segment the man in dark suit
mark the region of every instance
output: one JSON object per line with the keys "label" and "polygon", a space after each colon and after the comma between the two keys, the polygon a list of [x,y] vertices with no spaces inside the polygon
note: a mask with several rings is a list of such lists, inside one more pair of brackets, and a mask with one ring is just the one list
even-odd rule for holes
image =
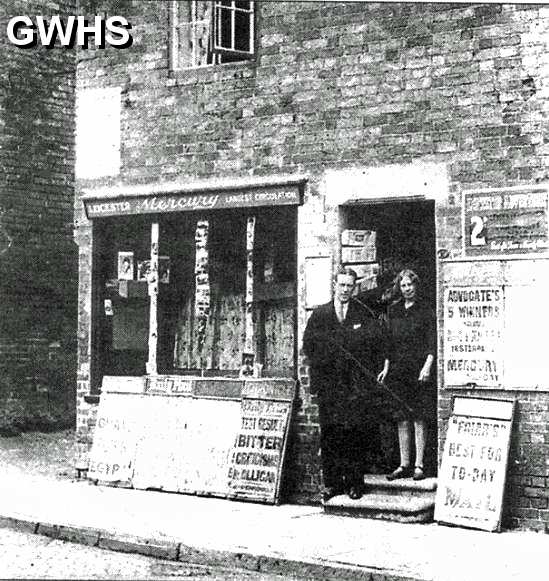
{"label": "man in dark suit", "polygon": [[370,436],[372,432],[367,423],[368,390],[372,388],[385,356],[386,349],[385,336],[382,327],[369,309],[352,298],[357,276],[355,271],[347,267],[340,267],[335,276],[333,301],[314,310],[306,326],[303,341],[303,349],[310,362],[311,393],[318,394],[321,434],[321,454],[324,483],[324,501],[335,495],[346,493],[353,499],[361,498],[363,491],[363,479]]}

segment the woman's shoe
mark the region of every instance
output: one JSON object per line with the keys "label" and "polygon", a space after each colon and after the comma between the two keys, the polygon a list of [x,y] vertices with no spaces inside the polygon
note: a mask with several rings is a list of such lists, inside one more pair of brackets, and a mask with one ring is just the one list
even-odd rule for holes
{"label": "woman's shoe", "polygon": [[411,466],[403,466],[401,465],[391,473],[386,476],[386,479],[390,481],[409,477],[411,474]]}
{"label": "woman's shoe", "polygon": [[413,479],[413,480],[417,481],[425,479],[425,476],[424,471],[422,466],[417,466],[414,468]]}

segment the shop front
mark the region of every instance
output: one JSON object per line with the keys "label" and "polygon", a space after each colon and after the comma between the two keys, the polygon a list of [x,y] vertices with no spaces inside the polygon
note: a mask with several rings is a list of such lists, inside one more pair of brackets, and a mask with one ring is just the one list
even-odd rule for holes
{"label": "shop front", "polygon": [[[388,285],[401,268],[413,267],[422,278],[426,299],[434,312],[437,305],[436,206],[446,185],[439,167],[428,167],[403,169],[409,176],[399,184],[376,171],[365,176],[362,171],[333,171],[315,176],[269,176],[222,182],[207,179],[192,185],[177,183],[90,189],[82,197],[90,243],[81,245],[81,305],[80,326],[83,350],[89,350],[89,371],[85,353],[80,353],[79,432],[82,459],[90,478],[117,485],[267,501],[317,502],[324,483],[320,463],[320,423],[315,386],[310,385],[309,362],[302,352],[302,335],[313,309],[332,300],[333,274],[340,263],[358,272],[356,293],[374,289],[382,278]],[[364,471],[381,479],[399,458],[395,423],[375,418],[380,434],[373,452],[378,461]],[[437,418],[434,412],[429,432],[427,467],[431,477],[437,474]],[[438,407],[433,393],[432,411]]]}
{"label": "shop front", "polygon": [[[308,318],[316,307],[332,300],[333,271],[340,262],[359,273],[358,292],[374,288],[377,277],[411,266],[420,275],[425,298],[437,316],[436,414],[428,432],[427,471],[448,511],[462,498],[481,498],[481,481],[474,475],[502,473],[498,493],[504,494],[502,525],[522,523],[518,498],[531,493],[532,508],[545,493],[546,456],[547,362],[540,333],[549,319],[542,297],[547,281],[547,188],[542,186],[463,191],[449,208],[447,174],[443,163],[402,166],[329,170],[317,176],[256,177],[227,182],[205,181],[192,185],[123,186],[91,189],[82,197],[87,219],[81,226],[81,290],[78,436],[90,478],[119,485],[270,502],[318,502],[322,483],[318,405],[301,345]],[[452,457],[449,470],[439,471],[456,401],[461,398],[479,400],[481,419],[487,406],[510,404],[509,444],[485,445],[497,451],[483,465],[468,457],[471,470]],[[369,482],[385,482],[385,474],[398,460],[396,425],[380,421],[378,465]],[[469,475],[469,494],[463,497],[457,475]],[[539,508],[531,527],[542,526],[546,509]],[[434,498],[425,516],[432,519]]]}
{"label": "shop front", "polygon": [[92,479],[145,489],[150,488],[276,502],[280,493],[282,465],[294,400],[297,371],[297,210],[302,201],[302,177],[280,183],[255,185],[247,188],[212,188],[208,190],[132,189],[90,192],[83,198],[86,214],[92,225],[90,390],[86,400],[98,404],[88,475]]}

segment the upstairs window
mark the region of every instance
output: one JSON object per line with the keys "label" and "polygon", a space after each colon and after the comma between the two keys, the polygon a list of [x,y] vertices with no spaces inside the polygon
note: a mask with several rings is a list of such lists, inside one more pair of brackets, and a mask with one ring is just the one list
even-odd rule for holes
{"label": "upstairs window", "polygon": [[218,64],[248,60],[254,56],[254,2],[250,0],[173,0],[171,6],[171,46],[172,50],[171,65],[173,70],[202,67]]}

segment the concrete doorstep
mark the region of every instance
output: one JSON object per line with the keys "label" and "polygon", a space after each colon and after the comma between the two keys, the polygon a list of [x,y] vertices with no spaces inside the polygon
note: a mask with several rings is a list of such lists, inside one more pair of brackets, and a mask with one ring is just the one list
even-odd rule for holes
{"label": "concrete doorstep", "polygon": [[434,512],[435,496],[437,483],[435,477],[416,482],[409,478],[395,481],[387,481],[384,476],[376,475],[366,475],[364,479],[365,490],[361,499],[353,500],[346,495],[336,496],[327,501],[324,506],[325,512],[331,514],[388,520],[402,523],[421,522],[432,522]]}

